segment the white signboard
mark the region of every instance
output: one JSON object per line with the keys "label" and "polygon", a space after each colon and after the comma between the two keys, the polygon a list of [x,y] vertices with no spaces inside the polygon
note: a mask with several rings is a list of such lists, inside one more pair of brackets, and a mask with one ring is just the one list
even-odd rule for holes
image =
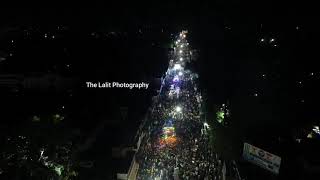
{"label": "white signboard", "polygon": [[276,174],[280,173],[279,172],[281,160],[281,157],[278,156],[270,153],[259,148],[251,145],[247,143],[244,143],[243,156],[246,160],[257,165],[270,171]]}

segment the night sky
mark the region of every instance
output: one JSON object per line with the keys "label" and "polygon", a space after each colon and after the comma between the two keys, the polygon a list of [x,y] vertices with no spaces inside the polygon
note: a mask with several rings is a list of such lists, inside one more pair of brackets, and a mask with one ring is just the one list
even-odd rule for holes
{"label": "night sky", "polygon": [[[197,2],[130,2],[79,4],[55,4],[40,8],[30,5],[24,6],[0,7],[0,50],[1,130],[1,138],[6,139],[9,135],[14,137],[16,129],[27,134],[23,129],[28,127],[33,116],[47,117],[55,113],[63,114],[68,120],[63,126],[76,134],[75,142],[83,145],[87,139],[94,139],[85,152],[78,153],[80,158],[96,161],[96,168],[84,170],[83,177],[105,178],[110,176],[104,174],[104,164],[111,165],[111,147],[130,146],[140,123],[159,87],[159,78],[164,74],[168,64],[168,50],[175,34],[184,29],[189,30],[189,43],[197,52],[199,56],[193,67],[200,74],[200,86],[207,95],[208,118],[213,118],[215,109],[219,104],[228,103],[232,114],[229,126],[223,133],[233,159],[239,159],[243,142],[248,142],[280,155],[289,161],[296,162],[293,153],[298,151],[291,141],[302,131],[306,131],[314,125],[319,125],[320,114],[317,106],[320,99],[320,77],[318,45],[319,29],[317,23],[316,6],[302,1],[298,2],[256,1],[247,2],[227,0]],[[90,90],[83,87],[86,80],[98,80],[149,81],[153,86],[145,91]],[[19,73],[22,79],[29,77],[41,77],[50,78],[54,74],[53,81],[63,80],[57,87],[41,88],[47,83],[37,80],[33,88],[10,87],[7,82],[16,81],[6,76]],[[107,173],[114,173],[115,169],[109,168]],[[123,165],[118,163],[119,169],[123,169]],[[284,172],[290,171],[291,165]],[[308,152],[308,147],[303,152]]]}

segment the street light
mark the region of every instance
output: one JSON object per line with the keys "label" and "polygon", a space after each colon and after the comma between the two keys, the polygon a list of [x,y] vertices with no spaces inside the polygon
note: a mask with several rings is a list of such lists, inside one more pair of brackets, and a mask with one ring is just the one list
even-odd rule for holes
{"label": "street light", "polygon": [[178,105],[175,109],[177,113],[178,111],[178,113],[182,111],[182,108],[179,106]]}
{"label": "street light", "polygon": [[178,70],[182,68],[181,65],[182,64],[175,64],[173,68],[174,70]]}

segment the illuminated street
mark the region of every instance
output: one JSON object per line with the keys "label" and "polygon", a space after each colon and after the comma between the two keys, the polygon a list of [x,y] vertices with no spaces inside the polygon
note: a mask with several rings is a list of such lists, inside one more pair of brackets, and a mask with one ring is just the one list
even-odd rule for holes
{"label": "illuminated street", "polygon": [[222,163],[217,156],[208,145],[208,136],[206,132],[211,128],[209,126],[202,117],[201,107],[202,101],[202,97],[197,85],[198,74],[186,69],[186,65],[192,60],[192,55],[187,39],[187,31],[182,31],[175,42],[174,52],[170,60],[168,69],[164,78],[160,92],[153,104],[153,110],[150,117],[147,121],[151,121],[146,129],[146,135],[143,140],[142,144],[137,154],[137,158],[140,165],[137,179],[145,180],[158,179],[221,179],[221,173]]}

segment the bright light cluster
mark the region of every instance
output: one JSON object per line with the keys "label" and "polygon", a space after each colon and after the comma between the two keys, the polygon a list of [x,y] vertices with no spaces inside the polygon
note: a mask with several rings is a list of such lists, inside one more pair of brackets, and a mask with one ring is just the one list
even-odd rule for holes
{"label": "bright light cluster", "polygon": [[183,109],[179,106],[178,106],[175,108],[176,112],[181,112],[182,110]]}
{"label": "bright light cluster", "polygon": [[316,133],[319,134],[320,134],[320,131],[319,126],[314,126],[312,130]]}
{"label": "bright light cluster", "polygon": [[173,68],[174,70],[178,70],[183,68],[182,67],[181,64],[175,64]]}

